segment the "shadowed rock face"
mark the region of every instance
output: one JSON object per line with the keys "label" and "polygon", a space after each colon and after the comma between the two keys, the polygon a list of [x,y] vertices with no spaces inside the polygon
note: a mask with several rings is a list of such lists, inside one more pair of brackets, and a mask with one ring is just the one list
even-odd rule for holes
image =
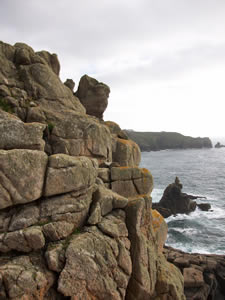
{"label": "shadowed rock face", "polygon": [[[162,245],[165,241],[165,224],[162,218],[151,213],[151,193],[153,186],[152,176],[148,170],[139,168],[140,148],[124,134],[118,125],[112,122],[105,123],[99,120],[106,109],[109,87],[86,76],[81,80],[79,94],[81,99],[94,99],[98,117],[87,115],[84,107],[70,89],[62,83],[58,76],[60,68],[57,56],[44,51],[36,52],[26,44],[18,43],[13,47],[0,41],[0,230],[0,299],[21,300],[57,300],[66,298],[74,300],[97,300],[113,299],[120,300],[153,299],[164,300],[166,295],[167,299],[184,300],[183,279],[179,270],[168,263],[162,253]],[[159,218],[158,226],[153,227]]]}
{"label": "shadowed rock face", "polygon": [[108,99],[110,91],[109,87],[103,83],[98,82],[97,80],[86,75],[84,75],[80,80],[78,89],[76,93],[76,95],[86,109],[87,114],[94,116],[102,120],[103,118],[103,114],[106,109],[108,105]]}

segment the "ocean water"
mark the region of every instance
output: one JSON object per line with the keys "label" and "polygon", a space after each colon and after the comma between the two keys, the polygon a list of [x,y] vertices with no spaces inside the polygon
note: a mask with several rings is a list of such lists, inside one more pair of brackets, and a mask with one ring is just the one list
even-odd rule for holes
{"label": "ocean water", "polygon": [[165,219],[168,225],[168,236],[166,244],[175,248],[191,253],[204,253],[225,254],[225,148],[217,149],[168,150],[153,152],[143,152],[142,155],[141,167],[145,167],[152,173],[154,180],[154,188],[152,194],[153,202],[157,202],[161,199],[163,192],[167,185],[173,182],[177,175],[183,185],[183,192],[189,194],[203,196],[208,199],[196,199],[197,203],[202,203],[206,202],[211,204],[211,211],[205,212],[198,209],[188,215],[179,214]]}

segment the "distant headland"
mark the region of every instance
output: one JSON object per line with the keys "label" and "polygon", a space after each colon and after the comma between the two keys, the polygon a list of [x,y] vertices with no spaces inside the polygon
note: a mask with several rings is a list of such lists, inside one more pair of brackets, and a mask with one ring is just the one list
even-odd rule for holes
{"label": "distant headland", "polygon": [[131,139],[137,143],[142,151],[155,151],[169,149],[182,149],[197,148],[195,149],[202,148],[213,148],[211,140],[207,137],[202,138],[200,137],[194,138],[189,136],[185,136],[179,133],[173,132],[138,132],[131,130],[124,130],[130,139]]}

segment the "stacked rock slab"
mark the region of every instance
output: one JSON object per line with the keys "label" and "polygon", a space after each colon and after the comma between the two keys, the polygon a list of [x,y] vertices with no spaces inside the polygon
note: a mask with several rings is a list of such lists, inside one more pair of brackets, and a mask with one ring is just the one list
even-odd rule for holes
{"label": "stacked rock slab", "polygon": [[[166,240],[159,236],[164,224],[153,230],[153,219],[150,194],[153,186],[152,177],[148,170],[137,168],[140,161],[140,149],[135,143],[127,139],[117,124],[112,122],[107,124],[101,120],[102,116],[89,116],[79,99],[73,94],[72,89],[63,84],[59,78],[60,65],[56,55],[45,51],[37,52],[25,44],[18,43],[13,46],[0,42],[0,212],[0,299],[26,300],[71,299],[75,300],[112,299],[120,300],[125,299],[172,299],[183,300],[183,279],[180,271],[166,261],[158,245]],[[87,81],[93,85],[91,92],[88,86],[79,87],[77,95],[86,99],[91,95],[97,102],[102,100],[110,90],[106,86],[86,76]]]}

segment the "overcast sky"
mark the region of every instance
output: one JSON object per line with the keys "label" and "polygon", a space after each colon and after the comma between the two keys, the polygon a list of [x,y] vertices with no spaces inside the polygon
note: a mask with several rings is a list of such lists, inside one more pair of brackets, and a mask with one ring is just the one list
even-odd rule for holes
{"label": "overcast sky", "polygon": [[60,79],[72,78],[76,83],[77,88],[81,75],[87,74],[109,85],[111,90],[108,107],[104,119],[116,121],[122,128],[133,129],[139,131],[174,131],[193,136],[225,136],[225,0],[75,0],[0,0],[0,40],[12,44],[20,41],[29,44],[35,51],[47,50],[53,53],[57,53],[61,64]]}

